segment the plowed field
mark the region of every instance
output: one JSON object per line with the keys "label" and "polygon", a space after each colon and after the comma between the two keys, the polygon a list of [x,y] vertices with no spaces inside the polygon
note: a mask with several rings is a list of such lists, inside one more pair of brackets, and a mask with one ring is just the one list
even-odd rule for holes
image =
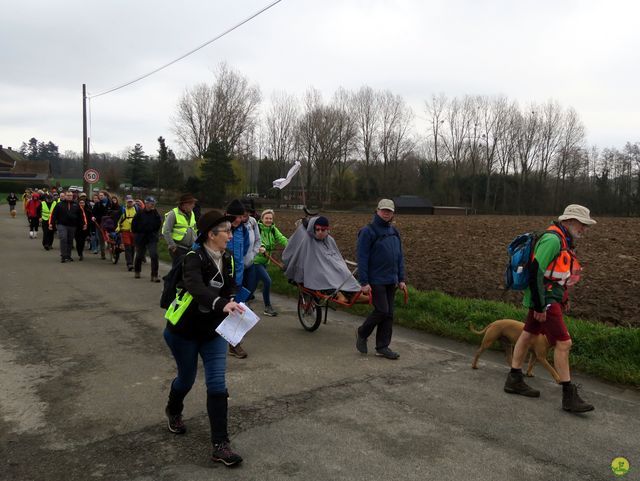
{"label": "plowed field", "polygon": [[[549,217],[487,216],[415,216],[401,215],[395,220],[403,240],[408,283],[421,290],[437,290],[456,296],[520,303],[521,293],[505,292],[502,288],[502,276],[506,262],[506,247],[513,237],[522,232],[544,230],[552,221]],[[640,218],[597,218],[598,224],[590,228],[577,247],[578,256],[584,268],[582,280],[573,289],[571,296],[571,315],[585,319],[595,320],[609,324],[640,327]],[[371,215],[343,213],[329,213],[332,234],[346,259],[355,260],[356,239],[358,230],[372,219]],[[276,212],[276,223],[287,237],[293,232],[295,219],[300,217],[299,212]]]}

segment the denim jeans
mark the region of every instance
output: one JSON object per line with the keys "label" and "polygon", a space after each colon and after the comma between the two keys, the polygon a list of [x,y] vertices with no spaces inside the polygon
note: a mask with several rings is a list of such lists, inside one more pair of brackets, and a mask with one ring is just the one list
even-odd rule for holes
{"label": "denim jeans", "polygon": [[208,393],[221,393],[226,392],[225,376],[227,353],[227,341],[219,335],[205,342],[185,339],[164,328],[164,338],[174,357],[177,365],[178,374],[172,383],[172,388],[185,393],[189,391],[195,382],[199,355],[202,359],[205,372],[205,381]]}
{"label": "denim jeans", "polygon": [[257,287],[259,282],[263,281],[262,295],[265,306],[271,306],[270,295],[271,279],[266,269],[266,265],[257,264],[253,264],[249,272],[245,271],[245,275],[249,274],[246,280],[247,285],[246,286],[249,291],[253,294]]}

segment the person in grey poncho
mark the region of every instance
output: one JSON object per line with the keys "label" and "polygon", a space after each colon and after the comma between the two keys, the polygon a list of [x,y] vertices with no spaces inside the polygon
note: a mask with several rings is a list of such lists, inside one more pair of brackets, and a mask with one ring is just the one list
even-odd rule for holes
{"label": "person in grey poncho", "polygon": [[306,226],[302,222],[290,238],[288,243],[282,254],[282,259],[285,266],[285,274],[287,278],[303,285],[309,289],[330,293],[337,289],[347,293],[353,293],[361,291],[361,286],[351,273],[342,256],[333,237],[329,233],[329,220],[321,215],[310,218]]}

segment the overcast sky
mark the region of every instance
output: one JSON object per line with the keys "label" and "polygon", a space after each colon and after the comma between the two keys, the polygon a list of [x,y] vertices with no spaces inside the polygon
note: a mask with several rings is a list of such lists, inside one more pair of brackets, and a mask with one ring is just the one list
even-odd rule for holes
{"label": "overcast sky", "polygon": [[[355,90],[364,85],[402,95],[414,109],[418,124],[425,117],[424,101],[434,95],[503,95],[523,105],[555,99],[564,107],[574,107],[586,126],[588,144],[603,147],[622,147],[626,141],[640,141],[639,28],[640,3],[634,1],[548,0],[523,1],[441,0],[285,0],[229,35],[172,66],[129,87],[90,100],[92,151],[119,153],[139,142],[148,154],[156,155],[158,136],[163,135],[172,149],[181,151],[170,128],[177,101],[185,89],[202,82],[211,83],[218,63],[225,61],[261,88],[265,106],[274,91],[283,91],[300,96],[312,85],[329,98],[338,87]],[[61,150],[82,151],[82,83],[92,95],[138,77],[174,59],[210,39],[271,2],[267,0],[100,0],[0,0],[3,21],[0,30],[0,144],[17,148],[31,137],[56,143]]]}

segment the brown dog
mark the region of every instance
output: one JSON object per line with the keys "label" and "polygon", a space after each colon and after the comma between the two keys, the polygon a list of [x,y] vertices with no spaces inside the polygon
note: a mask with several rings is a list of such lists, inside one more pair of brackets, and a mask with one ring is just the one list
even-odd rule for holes
{"label": "brown dog", "polygon": [[[477,331],[470,323],[470,330],[474,333],[480,335],[484,334],[484,337],[472,363],[472,368],[477,370],[477,365],[480,354],[489,347],[496,341],[500,341],[504,348],[508,364],[511,365],[513,348],[523,330],[524,324],[525,323],[510,319],[501,319],[493,322],[480,331]],[[530,357],[526,376],[533,377],[532,371],[536,360],[542,364],[549,372],[558,383],[560,378],[553,366],[551,366],[547,360],[547,356],[550,346],[547,339],[544,335],[537,335],[530,348]]]}

